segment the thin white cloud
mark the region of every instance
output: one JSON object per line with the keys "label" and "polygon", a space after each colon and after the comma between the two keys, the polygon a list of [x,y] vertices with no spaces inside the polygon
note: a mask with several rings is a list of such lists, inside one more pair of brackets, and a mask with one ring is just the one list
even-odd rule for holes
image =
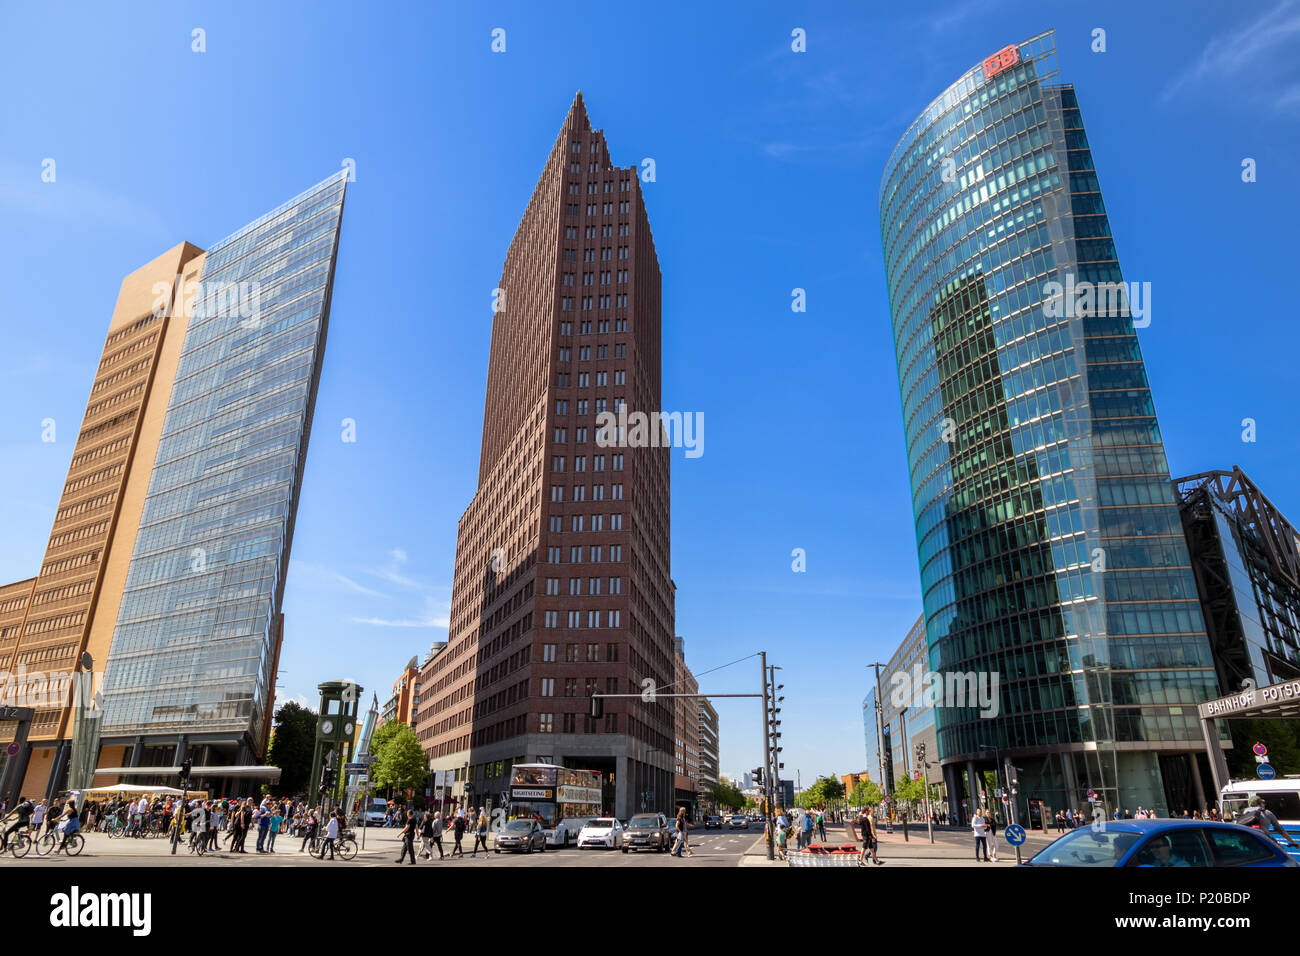
{"label": "thin white cloud", "polygon": [[379,627],[408,628],[447,628],[449,624],[449,602],[437,602],[431,597],[425,599],[425,610],[419,617],[403,619],[372,618],[354,617],[350,620],[354,623]]}
{"label": "thin white cloud", "polygon": [[362,585],[346,575],[325,566],[311,562],[294,562],[294,570],[327,584],[340,584],[352,592],[366,596],[384,599],[388,599],[388,595]]}
{"label": "thin white cloud", "polygon": [[1220,81],[1224,78],[1255,68],[1269,72],[1270,53],[1277,48],[1292,43],[1300,34],[1300,7],[1295,0],[1286,0],[1237,31],[1211,39],[1198,59],[1169,82],[1162,93],[1162,100],[1167,102],[1185,88],[1207,80]]}
{"label": "thin white cloud", "polygon": [[404,574],[400,570],[408,561],[408,556],[404,549],[398,547],[391,550],[389,554],[391,560],[388,566],[367,569],[366,573],[399,586],[414,589],[426,589],[427,585]]}

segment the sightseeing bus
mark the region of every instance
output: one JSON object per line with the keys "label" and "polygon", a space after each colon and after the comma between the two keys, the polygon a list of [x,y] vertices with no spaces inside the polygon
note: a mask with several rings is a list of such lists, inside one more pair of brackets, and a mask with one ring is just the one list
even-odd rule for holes
{"label": "sightseeing bus", "polygon": [[603,816],[601,775],[599,771],[571,770],[548,763],[516,764],[512,767],[506,819],[534,818],[542,824],[548,846],[565,847],[575,843],[581,827],[589,820]]}
{"label": "sightseeing bus", "polygon": [[[1267,780],[1254,779],[1231,782],[1222,789],[1220,803],[1220,813],[1223,820],[1229,821],[1240,816],[1249,806],[1251,798],[1262,797],[1266,806],[1278,819],[1290,840],[1300,843],[1300,777],[1291,776]],[[1292,858],[1300,860],[1300,850],[1281,846]]]}

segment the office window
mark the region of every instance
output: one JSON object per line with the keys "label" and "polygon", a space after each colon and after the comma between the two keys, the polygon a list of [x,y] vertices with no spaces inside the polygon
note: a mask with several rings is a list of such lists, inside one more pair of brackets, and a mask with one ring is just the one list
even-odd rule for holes
{"label": "office window", "polygon": [[553,485],[551,488],[551,502],[564,502],[564,486]]}
{"label": "office window", "polygon": [[588,628],[598,628],[600,625],[600,610],[593,610],[588,612]]}
{"label": "office window", "polygon": [[601,592],[601,579],[597,577],[593,577],[589,579],[589,589],[588,593],[592,595],[599,595]]}
{"label": "office window", "polygon": [[[619,513],[610,515],[610,530],[615,531],[623,529],[623,515]],[[621,491],[622,485],[615,485],[616,493],[612,496],[616,498],[622,498]]]}
{"label": "office window", "polygon": [[[619,645],[616,643],[607,643],[607,653],[606,660],[612,662],[617,662],[619,659]],[[614,688],[608,691],[611,693],[617,693],[617,678],[609,678],[614,684]]]}
{"label": "office window", "polygon": [[554,678],[542,678],[539,683],[540,685],[539,689],[540,691],[539,696],[544,697],[554,697]]}
{"label": "office window", "polygon": [[577,696],[577,678],[565,678],[565,696],[571,698]]}
{"label": "office window", "polygon": [[569,578],[569,596],[579,596],[581,593],[581,583],[579,578]]}
{"label": "office window", "polygon": [[[588,643],[586,646],[586,662],[599,662],[599,643]],[[588,695],[593,691],[589,688]]]}
{"label": "office window", "polygon": [[543,660],[547,662],[554,662],[556,659],[556,644],[543,644]]}
{"label": "office window", "polygon": [[546,581],[546,589],[545,593],[548,595],[557,595],[560,593],[559,588],[560,582],[558,578],[548,578]]}
{"label": "office window", "polygon": [[622,545],[610,545],[610,562],[621,562],[622,558],[621,557]]}
{"label": "office window", "polygon": [[577,733],[577,715],[573,713],[567,713],[563,715],[563,733]]}
{"label": "office window", "polygon": [[566,643],[566,662],[578,662],[579,658],[578,653],[578,643]]}
{"label": "office window", "polygon": [[617,628],[621,626],[621,612],[618,610],[611,610],[609,613],[609,619],[608,626],[611,628]]}
{"label": "office window", "polygon": [[581,563],[583,559],[583,550],[582,546],[572,546],[570,550],[570,563]]}
{"label": "office window", "polygon": [[591,561],[594,563],[600,563],[602,560],[602,556],[603,550],[602,546],[591,546]]}
{"label": "office window", "polygon": [[576,610],[570,610],[568,613],[568,625],[570,629],[577,629],[581,627],[581,612]]}
{"label": "office window", "polygon": [[560,563],[561,560],[560,547],[548,547],[548,555],[547,557],[548,563]]}
{"label": "office window", "polygon": [[547,713],[545,714],[539,714],[538,721],[539,719],[538,731],[542,733],[549,733],[553,732],[553,714]]}
{"label": "office window", "polygon": [[544,612],[544,628],[554,628],[558,626],[558,612],[554,610],[548,610]]}
{"label": "office window", "polygon": [[609,580],[609,594],[613,595],[617,594],[621,594],[621,577],[611,577]]}

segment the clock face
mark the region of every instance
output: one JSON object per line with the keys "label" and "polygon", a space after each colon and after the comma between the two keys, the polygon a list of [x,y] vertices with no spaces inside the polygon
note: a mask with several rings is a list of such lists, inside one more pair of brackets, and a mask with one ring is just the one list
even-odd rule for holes
{"label": "clock face", "polygon": [[332,720],[327,720],[322,723],[321,728],[322,734],[327,735],[332,734],[334,727]]}
{"label": "clock face", "polygon": [[354,726],[350,721],[344,725],[344,735],[350,736],[353,734]]}

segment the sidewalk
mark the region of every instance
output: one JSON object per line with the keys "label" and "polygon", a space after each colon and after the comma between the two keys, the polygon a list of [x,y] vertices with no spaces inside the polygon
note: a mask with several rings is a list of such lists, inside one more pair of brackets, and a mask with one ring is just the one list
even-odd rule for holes
{"label": "sidewalk", "polygon": [[[904,839],[901,825],[895,825],[892,835],[882,826],[878,832],[878,856],[886,865],[903,866],[986,866],[974,858],[974,841],[971,832],[964,828],[934,828],[935,843],[931,844],[925,827],[909,824],[908,839]],[[783,862],[766,860],[766,839],[760,836],[742,858],[741,865],[770,866],[788,866]],[[856,827],[851,829],[847,824],[827,824],[827,843],[834,845],[859,844],[855,836]],[[1028,859],[1056,838],[1056,834],[1043,835],[1040,831],[1031,831],[1021,849],[1021,859]],[[1016,849],[1006,842],[1000,829],[997,839],[998,862],[987,866],[1016,865]],[[868,863],[873,869],[881,868]],[[990,857],[994,851],[990,845]]]}

